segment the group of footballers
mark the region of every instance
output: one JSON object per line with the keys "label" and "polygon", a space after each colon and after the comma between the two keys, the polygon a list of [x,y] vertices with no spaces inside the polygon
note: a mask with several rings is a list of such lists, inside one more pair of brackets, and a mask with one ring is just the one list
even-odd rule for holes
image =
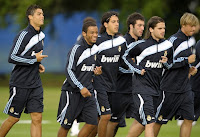
{"label": "group of footballers", "polygon": [[[157,137],[162,124],[167,124],[173,117],[184,120],[180,129],[180,137],[190,137],[192,126],[192,122],[198,120],[200,113],[200,104],[198,100],[200,99],[199,84],[200,79],[198,69],[200,65],[200,42],[196,43],[193,35],[199,31],[199,21],[197,17],[191,13],[184,13],[180,20],[180,29],[174,34],[165,40],[165,21],[160,17],[154,16],[149,19],[145,28],[145,20],[144,16],[139,13],[130,14],[127,19],[127,33],[123,36],[118,32],[119,28],[119,20],[118,13],[113,11],[109,11],[104,13],[101,19],[101,26],[99,31],[96,22],[93,18],[86,18],[83,22],[82,31],[82,35],[70,50],[67,56],[66,71],[66,79],[63,83],[58,110],[57,120],[61,125],[57,134],[58,137],[66,137],[75,120],[85,123],[78,134],[78,137],[113,137],[117,132],[118,127],[126,126],[125,117],[130,118],[134,118],[133,123],[127,133],[127,137],[138,137],[144,131],[146,137]],[[9,63],[16,64],[12,72],[10,83],[10,97],[4,111],[10,117],[1,125],[0,132],[0,137],[4,137],[15,123],[19,121],[20,116],[24,108],[26,113],[30,113],[32,121],[31,126],[31,137],[42,137],[41,126],[43,107],[43,90],[39,76],[45,69],[40,61],[48,55],[42,55],[43,43],[44,35],[40,28],[43,23],[44,18],[42,10],[38,5],[31,5],[27,11],[27,16],[29,20],[29,26],[24,30],[19,33],[15,40],[9,56]],[[144,39],[142,37],[145,29]]]}

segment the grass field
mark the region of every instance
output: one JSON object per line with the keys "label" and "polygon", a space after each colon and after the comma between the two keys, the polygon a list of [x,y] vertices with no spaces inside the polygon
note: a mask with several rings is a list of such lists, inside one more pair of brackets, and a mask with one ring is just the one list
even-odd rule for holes
{"label": "grass field", "polygon": [[[44,107],[43,120],[44,120],[42,132],[43,132],[43,137],[56,137],[58,129],[59,129],[60,125],[56,121],[57,110],[59,101],[61,85],[65,78],[63,75],[55,75],[51,74],[47,76],[43,74],[42,78],[44,87]],[[9,95],[9,91],[6,80],[0,80],[0,124],[7,118],[6,114],[2,113],[5,106],[7,102]],[[11,130],[8,134],[7,137],[30,137],[30,124],[24,123],[17,123]],[[160,132],[159,137],[178,137],[179,135],[179,128],[176,124],[175,120],[172,121],[162,127]],[[127,134],[130,126],[133,121],[133,119],[127,119],[127,127],[124,128],[120,128],[116,136],[117,137],[125,137]],[[193,126],[191,137],[199,137],[200,135],[200,123],[199,120],[195,126]],[[26,120],[30,120],[30,119],[29,115],[23,113],[21,119],[21,120],[25,121]],[[140,135],[144,137],[144,134]]]}

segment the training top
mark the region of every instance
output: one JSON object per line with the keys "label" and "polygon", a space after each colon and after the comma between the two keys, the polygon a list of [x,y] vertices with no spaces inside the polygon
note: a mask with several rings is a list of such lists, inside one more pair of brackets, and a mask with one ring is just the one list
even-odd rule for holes
{"label": "training top", "polygon": [[170,37],[169,40],[173,45],[174,46],[170,49],[172,50],[170,56],[168,56],[168,60],[171,68],[168,70],[166,70],[163,76],[161,83],[161,90],[168,92],[175,93],[183,93],[191,90],[191,86],[189,82],[188,76],[189,72],[190,64],[188,64],[188,58],[192,53],[194,43],[195,45],[195,41],[194,37],[189,37],[184,34],[180,29],[179,31]]}
{"label": "training top", "polygon": [[96,60],[96,54],[98,50],[98,48],[96,44],[92,45],[88,45],[84,38],[83,37],[78,41],[76,43],[69,52],[67,56],[66,73],[66,79],[63,84],[62,89],[63,91],[80,92],[80,90],[84,87],[85,87],[92,93],[94,89],[92,83],[92,79],[94,72],[93,72],[96,65],[95,66]]}
{"label": "training top", "polygon": [[23,88],[35,88],[42,85],[39,73],[39,64],[40,64],[37,60],[35,54],[39,52],[44,49],[43,48],[45,35],[40,29],[40,31],[36,31],[33,26],[29,25],[23,30],[15,37],[13,46],[12,47],[9,55],[8,62],[14,64],[14,67],[11,74],[10,83],[9,81],[10,86],[13,86]]}
{"label": "training top", "polygon": [[195,46],[196,56],[196,60],[194,64],[192,65],[195,66],[196,66],[198,70],[196,74],[193,76],[192,75],[190,79],[191,81],[192,91],[196,92],[200,92],[200,86],[199,88],[200,82],[200,39]]}
{"label": "training top", "polygon": [[[151,37],[147,38],[149,39],[144,40],[140,40],[135,42],[126,50],[124,55],[123,58],[125,62],[129,67],[131,70],[135,72],[132,78],[132,88],[133,88],[132,92],[135,94],[142,94],[155,96],[159,96],[160,92],[160,83],[162,75],[163,68],[163,64],[159,62],[161,60],[161,56],[163,56],[172,45],[169,41],[162,39],[158,41],[157,41]],[[142,76],[141,73],[141,69],[145,69],[146,72]],[[132,62],[132,58],[136,57],[136,62]]]}
{"label": "training top", "polygon": [[97,64],[98,66],[102,66],[102,74],[94,77],[94,88],[99,92],[116,92],[116,88],[117,76],[119,70],[119,66],[121,66],[123,60],[121,58],[126,48],[126,40],[121,36],[113,36],[109,35],[105,32],[99,36],[97,40],[97,44],[99,49],[97,57]]}
{"label": "training top", "polygon": [[[131,73],[128,69],[128,71],[125,69],[121,67],[120,66],[120,70],[117,77],[117,88],[116,92],[119,93],[132,93],[132,77],[133,73],[131,70]],[[127,32],[124,36],[124,37],[126,40],[127,44],[127,48],[131,47],[132,43],[133,45],[136,40],[128,33]],[[141,38],[138,39],[141,40]]]}

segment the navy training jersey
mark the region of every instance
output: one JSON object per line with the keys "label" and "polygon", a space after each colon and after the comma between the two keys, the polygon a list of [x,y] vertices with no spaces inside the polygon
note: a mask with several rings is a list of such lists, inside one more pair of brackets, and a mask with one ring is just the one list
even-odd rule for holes
{"label": "navy training jersey", "polygon": [[116,92],[116,88],[117,76],[119,68],[123,61],[121,57],[122,57],[126,48],[126,43],[125,39],[121,36],[113,36],[109,35],[105,32],[99,36],[97,40],[97,44],[99,49],[97,57],[97,62],[98,66],[102,66],[102,74],[94,77],[94,88],[98,91],[100,91],[105,92],[103,91],[112,92]]}
{"label": "navy training jersey", "polygon": [[171,68],[165,71],[161,83],[161,89],[164,91],[174,93],[181,93],[186,92],[191,90],[191,85],[190,85],[188,76],[189,72],[190,65],[188,63],[188,58],[192,53],[192,48],[195,43],[195,41],[194,37],[187,37],[180,29],[179,31],[170,37],[169,40],[173,45],[173,46],[171,49],[173,54],[170,54],[170,56],[168,56],[168,60],[170,64]]}
{"label": "navy training jersey", "polygon": [[94,89],[92,84],[92,80],[94,72],[93,72],[96,65],[96,53],[98,52],[98,48],[96,44],[95,44],[92,46],[87,44],[87,43],[83,37],[72,47],[72,48],[69,52],[67,57],[66,72],[66,80],[65,80],[63,85],[62,88],[63,91],[80,92],[80,90],[84,87],[85,87],[92,93]]}
{"label": "navy training jersey", "polygon": [[[136,94],[143,94],[155,96],[159,96],[160,92],[160,82],[162,77],[163,65],[160,61],[161,60],[161,56],[165,56],[163,55],[166,54],[167,50],[172,47],[172,45],[169,41],[162,39],[161,38],[158,42],[151,37],[146,40],[140,40],[136,42],[129,48],[126,51],[123,58],[131,70],[135,72],[132,78],[133,84],[132,82],[133,93]],[[145,69],[146,72],[142,76],[141,73],[141,69]],[[134,63],[131,59],[135,57],[136,57],[136,62]]]}
{"label": "navy training jersey", "polygon": [[[116,92],[119,93],[132,93],[132,78],[133,72],[128,71],[125,69],[121,67],[120,66],[120,70],[117,77],[117,88]],[[124,36],[124,37],[126,40],[127,44],[127,48],[131,47],[132,44],[134,44],[135,40],[129,33],[126,33]],[[140,37],[139,39],[141,39]]]}
{"label": "navy training jersey", "polygon": [[9,55],[8,62],[14,64],[14,67],[12,71],[10,80],[9,84],[12,86],[23,88],[35,88],[42,85],[39,73],[39,63],[36,58],[35,53],[37,53],[43,50],[43,41],[45,37],[45,34],[40,30],[41,31],[36,31],[33,26],[29,25],[23,30],[15,37],[13,46],[12,47]]}
{"label": "navy training jersey", "polygon": [[200,83],[200,39],[195,46],[196,54],[196,60],[194,64],[191,65],[195,66],[198,70],[197,73],[193,76],[191,76],[190,80],[192,88],[192,91],[196,92],[200,92],[200,85],[199,87]]}

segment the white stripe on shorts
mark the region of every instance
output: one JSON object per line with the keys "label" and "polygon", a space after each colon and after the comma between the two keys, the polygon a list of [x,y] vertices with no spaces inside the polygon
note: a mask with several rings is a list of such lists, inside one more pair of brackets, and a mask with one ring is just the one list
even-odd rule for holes
{"label": "white stripe on shorts", "polygon": [[97,92],[98,91],[94,90],[95,100],[96,98],[97,111],[99,114],[100,117],[101,115],[100,106],[99,105],[97,97]]}
{"label": "white stripe on shorts", "polygon": [[139,112],[141,121],[142,119],[142,124],[144,125],[148,124],[147,123],[145,116],[144,109],[143,110],[144,101],[140,94],[138,94],[138,96],[140,100],[140,105]]}
{"label": "white stripe on shorts", "polygon": [[163,97],[161,102],[157,108],[157,111],[155,117],[157,119],[159,114],[162,107],[162,105],[165,99],[165,94],[163,90]]}
{"label": "white stripe on shorts", "polygon": [[16,94],[16,87],[13,87],[13,94],[7,103],[3,112],[6,114],[8,114],[8,112],[14,97]]}
{"label": "white stripe on shorts", "polygon": [[67,100],[66,104],[61,113],[58,117],[57,120],[58,123],[59,121],[61,125],[63,121],[64,120],[67,109],[69,105],[69,93],[70,92],[66,91]]}

